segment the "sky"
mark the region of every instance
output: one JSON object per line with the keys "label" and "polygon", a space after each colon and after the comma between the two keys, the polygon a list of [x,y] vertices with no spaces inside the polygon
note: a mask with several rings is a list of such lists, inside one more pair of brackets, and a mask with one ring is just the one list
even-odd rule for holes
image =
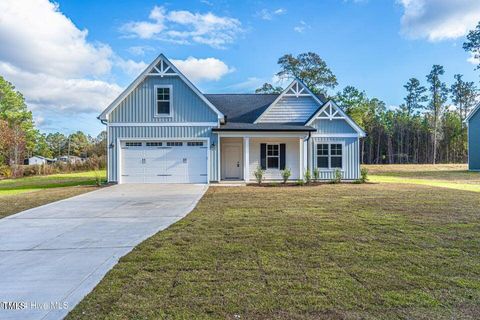
{"label": "sky", "polygon": [[348,85],[352,85],[366,92],[369,97],[377,97],[391,107],[401,104],[405,95],[404,84],[412,77],[418,77],[426,86],[425,77],[434,63],[445,66],[444,81],[451,85],[455,73],[465,74],[465,80],[479,82],[480,72],[474,70],[476,62],[462,48],[465,36],[480,20],[480,0],[333,0],[311,1],[233,1],[215,0],[169,1],[60,0],[56,2],[45,0],[0,0],[0,75],[12,83],[24,96],[38,128],[45,133],[60,131],[68,134],[79,129],[95,137],[104,127],[96,118],[145,67],[162,52],[204,93],[251,93],[265,82],[277,84],[278,58],[287,53],[296,54],[310,51],[318,53],[337,77],[339,85],[328,93],[333,94]]}

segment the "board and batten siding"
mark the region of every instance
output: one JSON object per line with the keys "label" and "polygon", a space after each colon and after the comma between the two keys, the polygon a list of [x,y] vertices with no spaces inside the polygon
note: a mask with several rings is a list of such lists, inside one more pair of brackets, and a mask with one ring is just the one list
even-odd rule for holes
{"label": "board and batten siding", "polygon": [[[170,139],[175,140],[176,138],[180,139],[197,138],[209,138],[210,148],[209,160],[210,164],[209,173],[210,177],[210,181],[218,181],[218,136],[211,131],[211,127],[176,126],[175,126],[108,126],[108,145],[114,146],[108,149],[108,182],[118,182],[118,172],[119,158],[117,142],[127,138],[130,141],[150,139],[154,141],[157,139]],[[211,147],[213,142],[216,147]]]}
{"label": "board and batten siding", "polygon": [[[279,144],[283,143],[286,144],[286,152],[285,167],[291,170],[290,180],[296,180],[300,178],[300,138],[277,138],[274,137],[270,138],[250,138],[249,147],[249,181],[255,181],[255,172],[260,165],[260,148],[262,143],[271,144]],[[281,170],[277,169],[265,169],[265,180],[282,180]]]}
{"label": "board and batten siding", "polygon": [[311,115],[318,109],[319,105],[311,96],[302,96],[298,97],[292,96],[284,96],[264,114],[258,122],[261,123],[303,123],[308,120]]}
{"label": "board and batten siding", "polygon": [[[358,138],[318,137],[312,137],[312,144],[313,168],[317,168],[317,149],[316,145],[322,143],[340,143],[344,144],[343,164],[342,179],[347,180],[357,180],[360,176],[360,165],[359,142]],[[335,170],[320,170],[320,180],[330,180],[334,178]]]}
{"label": "board and batten siding", "polygon": [[476,171],[480,170],[480,111],[478,111],[468,120],[468,158],[469,170],[476,170]]}
{"label": "board and batten siding", "polygon": [[357,132],[343,119],[331,119],[333,120],[325,119],[317,119],[310,125],[318,131],[315,133],[324,134],[354,134]]}
{"label": "board and batten siding", "polygon": [[[163,77],[157,76],[149,76],[142,82],[113,110],[109,116],[109,123],[129,123],[133,122],[140,123],[165,122],[216,122],[218,118],[217,114],[181,79],[177,76],[167,76]],[[172,85],[172,91],[171,95],[172,101],[171,117],[155,117],[156,103],[156,99],[154,89],[156,85]]]}

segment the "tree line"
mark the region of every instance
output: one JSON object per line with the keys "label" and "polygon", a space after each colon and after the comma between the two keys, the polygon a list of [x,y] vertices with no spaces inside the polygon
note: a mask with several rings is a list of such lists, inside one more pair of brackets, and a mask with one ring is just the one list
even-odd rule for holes
{"label": "tree line", "polygon": [[35,126],[32,114],[28,109],[23,96],[12,84],[0,76],[0,165],[16,165],[23,164],[24,159],[34,155],[38,155],[50,158],[54,158],[66,155],[73,155],[83,157],[89,157],[93,155],[99,156],[104,156],[106,152],[106,133],[102,132],[96,137],[89,136],[80,131],[67,135],[58,132],[46,134],[39,131]]}
{"label": "tree line", "polygon": [[[435,63],[424,79],[410,78],[403,86],[405,93],[403,103],[393,108],[387,108],[385,102],[375,97],[370,97],[363,91],[353,86],[347,86],[342,90],[333,95],[328,94],[328,89],[333,89],[338,85],[336,76],[317,53],[309,52],[296,55],[286,54],[278,60],[280,71],[276,74],[281,78],[299,78],[316,94],[322,94],[327,98],[335,100],[353,120],[365,130],[367,135],[361,142],[361,161],[366,164],[449,163],[465,163],[467,159],[467,128],[464,121],[468,114],[479,101],[479,91],[474,82],[465,80],[463,75],[457,73],[449,86],[444,79],[445,68]],[[480,21],[476,28],[468,33],[466,41],[463,46],[466,51],[471,53],[474,58],[480,61]],[[255,91],[258,93],[280,93],[284,88],[266,83]],[[480,71],[480,64],[475,68]]]}

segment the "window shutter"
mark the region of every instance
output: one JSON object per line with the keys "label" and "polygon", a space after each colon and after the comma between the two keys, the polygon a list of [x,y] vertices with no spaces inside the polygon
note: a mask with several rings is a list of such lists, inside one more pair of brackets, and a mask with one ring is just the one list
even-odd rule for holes
{"label": "window shutter", "polygon": [[280,144],[280,170],[285,170],[286,150],[286,144],[282,143],[284,144]]}
{"label": "window shutter", "polygon": [[267,144],[263,143],[261,144],[260,145],[260,163],[262,170],[266,170],[266,145]]}

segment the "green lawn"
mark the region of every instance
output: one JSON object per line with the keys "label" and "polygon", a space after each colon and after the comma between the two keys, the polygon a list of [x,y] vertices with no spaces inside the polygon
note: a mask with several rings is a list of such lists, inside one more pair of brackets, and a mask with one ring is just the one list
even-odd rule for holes
{"label": "green lawn", "polygon": [[466,165],[450,164],[445,165],[375,165],[365,166],[370,171],[370,181],[377,183],[392,183],[415,184],[424,185],[476,192],[480,192],[480,172],[469,172]]}
{"label": "green lawn", "polygon": [[106,174],[105,169],[97,172],[93,171],[69,173],[57,174],[42,176],[25,177],[16,179],[8,179],[0,180],[0,196],[17,194],[45,189],[84,185],[95,185],[95,175],[98,174],[104,181]]}
{"label": "green lawn", "polygon": [[476,319],[480,313],[480,197],[474,192],[415,184],[373,183],[360,185],[353,184],[323,185],[312,187],[280,187],[268,188],[246,187],[211,187],[192,213],[166,230],[155,235],[137,247],[114,267],[94,290],[69,314],[68,319]]}
{"label": "green lawn", "polygon": [[102,179],[105,179],[105,170],[95,173],[94,171],[63,174],[59,174],[44,176],[37,176],[14,179],[10,179],[0,180],[0,214],[0,218],[28,209],[77,195],[97,189],[95,181],[95,175],[99,174]]}

